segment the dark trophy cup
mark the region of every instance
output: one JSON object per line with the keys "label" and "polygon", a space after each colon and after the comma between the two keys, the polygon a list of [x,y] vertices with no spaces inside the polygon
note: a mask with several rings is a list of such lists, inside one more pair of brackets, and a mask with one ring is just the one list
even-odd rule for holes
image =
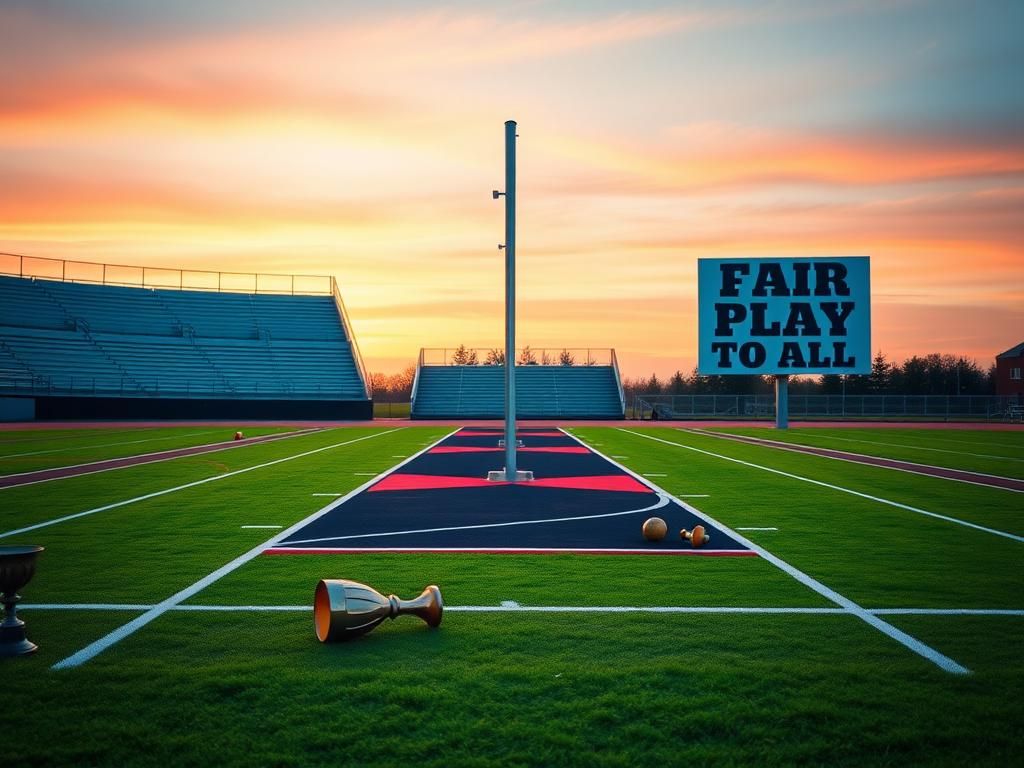
{"label": "dark trophy cup", "polygon": [[351,639],[368,632],[388,618],[393,619],[402,614],[411,614],[421,617],[430,627],[437,627],[442,620],[443,604],[439,587],[431,585],[427,587],[419,597],[405,601],[393,595],[386,597],[370,587],[357,582],[340,579],[326,579],[319,582],[315,590],[314,609],[315,631],[320,642],[331,642]]}
{"label": "dark trophy cup", "polygon": [[26,638],[23,621],[16,617],[16,604],[21,598],[15,593],[30,581],[35,571],[36,556],[45,549],[40,546],[2,546],[0,550],[0,591],[5,610],[5,619],[0,625],[0,657],[9,657],[29,654],[37,651],[37,646]]}

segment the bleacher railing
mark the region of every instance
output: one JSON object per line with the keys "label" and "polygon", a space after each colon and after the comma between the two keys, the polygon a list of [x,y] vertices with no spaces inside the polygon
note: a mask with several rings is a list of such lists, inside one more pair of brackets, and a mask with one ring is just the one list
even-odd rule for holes
{"label": "bleacher railing", "polygon": [[[1014,397],[987,395],[914,395],[892,394],[864,395],[799,395],[790,393],[789,398],[789,417],[831,418],[838,419],[855,418],[967,418],[1002,419],[1011,417],[1010,409],[1016,401]],[[774,395],[732,395],[726,394],[684,395],[640,394],[635,396],[630,413],[633,418],[682,419],[727,418],[774,420],[775,415]]]}
{"label": "bleacher railing", "polygon": [[333,276],[318,276],[174,269],[110,264],[27,256],[0,252],[0,274],[19,277],[29,277],[48,280],[118,286],[256,294],[331,295],[338,290]]}
{"label": "bleacher railing", "polygon": [[266,399],[285,397],[292,399],[336,398],[350,395],[349,391],[330,383],[313,383],[300,386],[253,381],[233,382],[229,385],[213,379],[182,380],[178,379],[139,384],[128,378],[85,376],[56,376],[0,375],[0,393],[29,395],[102,395],[136,397],[166,397],[199,398],[218,397],[233,398],[240,397]]}
{"label": "bleacher railing", "polygon": [[336,305],[342,317],[354,361],[363,384],[366,399],[372,399],[373,389],[371,377],[367,373],[349,316],[335,279],[331,277],[332,294]]}
{"label": "bleacher railing", "polygon": [[[523,347],[516,350],[516,365],[537,365],[575,367],[612,366],[616,363],[614,350],[609,348],[541,348]],[[425,366],[452,366],[457,365],[504,366],[504,348],[459,348],[423,348],[420,352],[418,367]]]}

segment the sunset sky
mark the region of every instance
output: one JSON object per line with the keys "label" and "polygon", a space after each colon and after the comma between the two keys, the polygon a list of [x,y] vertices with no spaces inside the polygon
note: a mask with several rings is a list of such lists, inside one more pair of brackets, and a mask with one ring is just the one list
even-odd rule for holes
{"label": "sunset sky", "polygon": [[503,184],[503,121],[519,121],[519,342],[533,346],[616,347],[624,375],[668,374],[696,363],[696,258],[703,256],[869,255],[872,259],[873,347],[894,359],[935,351],[967,355],[987,367],[995,354],[1024,340],[1024,3],[853,0],[756,2],[415,2],[0,0],[0,251],[37,256],[195,269],[336,275],[369,369],[389,373],[414,362],[420,346],[499,346],[503,332],[503,203],[489,193]]}

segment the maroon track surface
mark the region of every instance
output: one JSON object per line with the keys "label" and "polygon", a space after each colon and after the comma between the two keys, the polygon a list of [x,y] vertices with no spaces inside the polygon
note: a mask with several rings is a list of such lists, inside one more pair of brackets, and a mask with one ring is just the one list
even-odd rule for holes
{"label": "maroon track surface", "polygon": [[693,430],[698,434],[789,451],[843,460],[851,462],[909,472],[917,474],[1020,492],[1024,492],[1024,480],[997,476],[872,456],[830,449],[820,448],[753,437],[712,432],[701,430]]}
{"label": "maroon track surface", "polygon": [[[503,420],[420,420],[379,418],[371,421],[219,421],[175,420],[153,421],[82,421],[10,422],[0,423],[0,432],[65,429],[111,429],[174,427],[225,426],[235,429],[250,426],[285,426],[299,429],[345,427],[392,426],[397,423],[407,426],[471,426],[503,428]],[[649,421],[627,420],[604,421],[592,420],[517,420],[517,427],[636,427],[640,426],[693,428],[720,427],[771,427],[775,422],[763,420],[681,420]],[[1024,423],[992,422],[915,422],[863,421],[790,421],[790,429],[841,428],[903,428],[992,431],[1024,431]]]}
{"label": "maroon track surface", "polygon": [[298,431],[268,435],[233,441],[222,442],[106,460],[71,466],[53,468],[3,476],[0,476],[0,488],[12,487],[133,466],[251,445],[295,436],[315,431],[313,428]]}

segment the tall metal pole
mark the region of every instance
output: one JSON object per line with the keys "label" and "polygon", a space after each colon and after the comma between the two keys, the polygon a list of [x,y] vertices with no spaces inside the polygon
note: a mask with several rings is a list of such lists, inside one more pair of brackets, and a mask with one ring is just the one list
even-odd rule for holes
{"label": "tall metal pole", "polygon": [[517,476],[516,449],[515,336],[515,273],[516,187],[516,121],[505,121],[505,237],[506,287],[505,366],[505,473],[507,481],[514,482]]}

